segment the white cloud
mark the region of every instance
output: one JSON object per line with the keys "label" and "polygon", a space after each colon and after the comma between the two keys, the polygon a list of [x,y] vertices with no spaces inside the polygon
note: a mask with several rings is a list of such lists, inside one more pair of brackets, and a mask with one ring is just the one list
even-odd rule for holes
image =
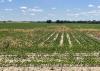
{"label": "white cloud", "polygon": [[3,9],[6,11],[13,11],[13,9]]}
{"label": "white cloud", "polygon": [[41,9],[38,7],[37,6],[33,8],[29,8],[25,6],[21,6],[20,9],[21,13],[24,15],[29,15],[34,16],[35,14],[35,13],[39,12],[43,12],[43,9]]}
{"label": "white cloud", "polygon": [[57,9],[54,7],[50,9],[55,10]]}
{"label": "white cloud", "polygon": [[100,8],[100,6],[97,6],[97,8]]}
{"label": "white cloud", "polygon": [[21,9],[27,9],[27,7],[26,6],[22,6],[22,7],[19,8]]}
{"label": "white cloud", "polygon": [[10,2],[12,2],[12,0],[7,0]]}
{"label": "white cloud", "polygon": [[89,4],[88,7],[94,7],[94,5],[93,4]]}
{"label": "white cloud", "polygon": [[26,9],[22,9],[20,10],[23,15],[27,15],[27,10]]}
{"label": "white cloud", "polygon": [[81,14],[77,13],[68,13],[65,15],[70,16],[74,17],[72,16],[77,17]]}
{"label": "white cloud", "polygon": [[29,14],[33,16],[36,14],[34,13]]}
{"label": "white cloud", "polygon": [[1,3],[8,2],[6,1],[11,2],[14,0],[0,0]]}
{"label": "white cloud", "polygon": [[89,11],[88,14],[95,15],[100,15],[100,10],[91,10],[93,11]]}
{"label": "white cloud", "polygon": [[43,12],[43,9],[35,8],[31,8],[33,9],[29,9],[29,11],[34,12]]}
{"label": "white cloud", "polygon": [[88,11],[77,13],[83,16],[99,16],[100,14],[100,10],[90,10],[92,11]]}
{"label": "white cloud", "polygon": [[21,10],[21,12],[25,13],[27,11],[25,10]]}

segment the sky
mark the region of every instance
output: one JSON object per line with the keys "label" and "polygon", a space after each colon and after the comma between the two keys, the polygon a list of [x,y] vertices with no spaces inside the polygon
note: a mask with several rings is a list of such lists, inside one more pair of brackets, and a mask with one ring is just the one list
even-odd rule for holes
{"label": "sky", "polygon": [[63,20],[100,20],[100,0],[0,0],[0,20],[4,20],[7,21],[5,20],[21,21],[44,21],[49,19],[52,20],[58,20],[56,19]]}

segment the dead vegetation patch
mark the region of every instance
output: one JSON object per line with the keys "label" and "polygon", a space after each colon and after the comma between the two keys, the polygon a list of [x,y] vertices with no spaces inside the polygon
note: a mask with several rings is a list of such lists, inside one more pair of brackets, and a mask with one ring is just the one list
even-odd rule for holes
{"label": "dead vegetation patch", "polygon": [[33,29],[0,29],[0,32],[8,31],[17,32],[33,32],[35,30]]}
{"label": "dead vegetation patch", "polygon": [[4,38],[0,39],[0,47],[3,48],[9,48],[14,47],[12,48],[23,47],[32,47],[33,42],[29,40],[24,41],[24,40],[10,36],[6,36],[8,37],[2,37]]}
{"label": "dead vegetation patch", "polygon": [[98,40],[100,40],[100,31],[90,31],[92,32],[87,32],[87,35]]}
{"label": "dead vegetation patch", "polygon": [[45,31],[43,32],[48,31],[63,32],[67,31],[65,32],[70,31],[74,30],[70,28],[65,26],[59,25],[57,26],[52,26],[46,27],[40,28],[42,27],[38,28],[28,29],[0,29],[0,32],[8,31],[9,33],[9,31],[12,32],[27,32],[25,33],[29,32],[27,33],[31,32]]}
{"label": "dead vegetation patch", "polygon": [[100,33],[100,30],[98,29],[76,29],[76,30],[84,32],[92,32],[95,31],[93,32],[99,31]]}

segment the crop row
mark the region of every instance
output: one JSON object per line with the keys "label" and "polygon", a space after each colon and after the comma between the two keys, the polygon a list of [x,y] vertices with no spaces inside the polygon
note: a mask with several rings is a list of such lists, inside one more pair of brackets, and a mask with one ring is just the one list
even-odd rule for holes
{"label": "crop row", "polygon": [[8,66],[29,66],[40,65],[44,65],[42,64],[47,65],[60,65],[61,64],[71,66],[71,65],[76,66],[99,66],[100,62],[100,53],[66,53],[64,54],[54,53],[52,54],[39,54],[25,55],[0,55],[0,66],[5,66],[3,67]]}
{"label": "crop row", "polygon": [[3,51],[4,48],[5,50],[8,49],[6,50],[13,49],[14,47],[14,51],[16,49],[20,50],[18,49],[24,49],[22,50],[26,49],[36,51],[34,50],[40,51],[44,49],[44,50],[49,51],[47,50],[51,51],[49,50],[53,51],[52,50],[56,51],[63,50],[66,52],[66,51],[81,52],[87,52],[85,51],[89,52],[98,51],[100,50],[100,41],[99,41],[88,36],[84,33],[76,31],[72,32],[60,32],[46,31],[42,32],[44,31],[38,31],[36,32],[27,33],[17,32],[1,32],[0,39],[0,47]]}

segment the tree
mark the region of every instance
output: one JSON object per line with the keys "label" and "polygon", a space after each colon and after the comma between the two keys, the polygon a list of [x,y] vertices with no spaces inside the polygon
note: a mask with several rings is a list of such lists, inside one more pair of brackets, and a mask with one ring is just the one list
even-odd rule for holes
{"label": "tree", "polygon": [[56,23],[60,23],[60,20],[56,20]]}
{"label": "tree", "polygon": [[52,23],[52,20],[47,20],[46,22],[48,23]]}

